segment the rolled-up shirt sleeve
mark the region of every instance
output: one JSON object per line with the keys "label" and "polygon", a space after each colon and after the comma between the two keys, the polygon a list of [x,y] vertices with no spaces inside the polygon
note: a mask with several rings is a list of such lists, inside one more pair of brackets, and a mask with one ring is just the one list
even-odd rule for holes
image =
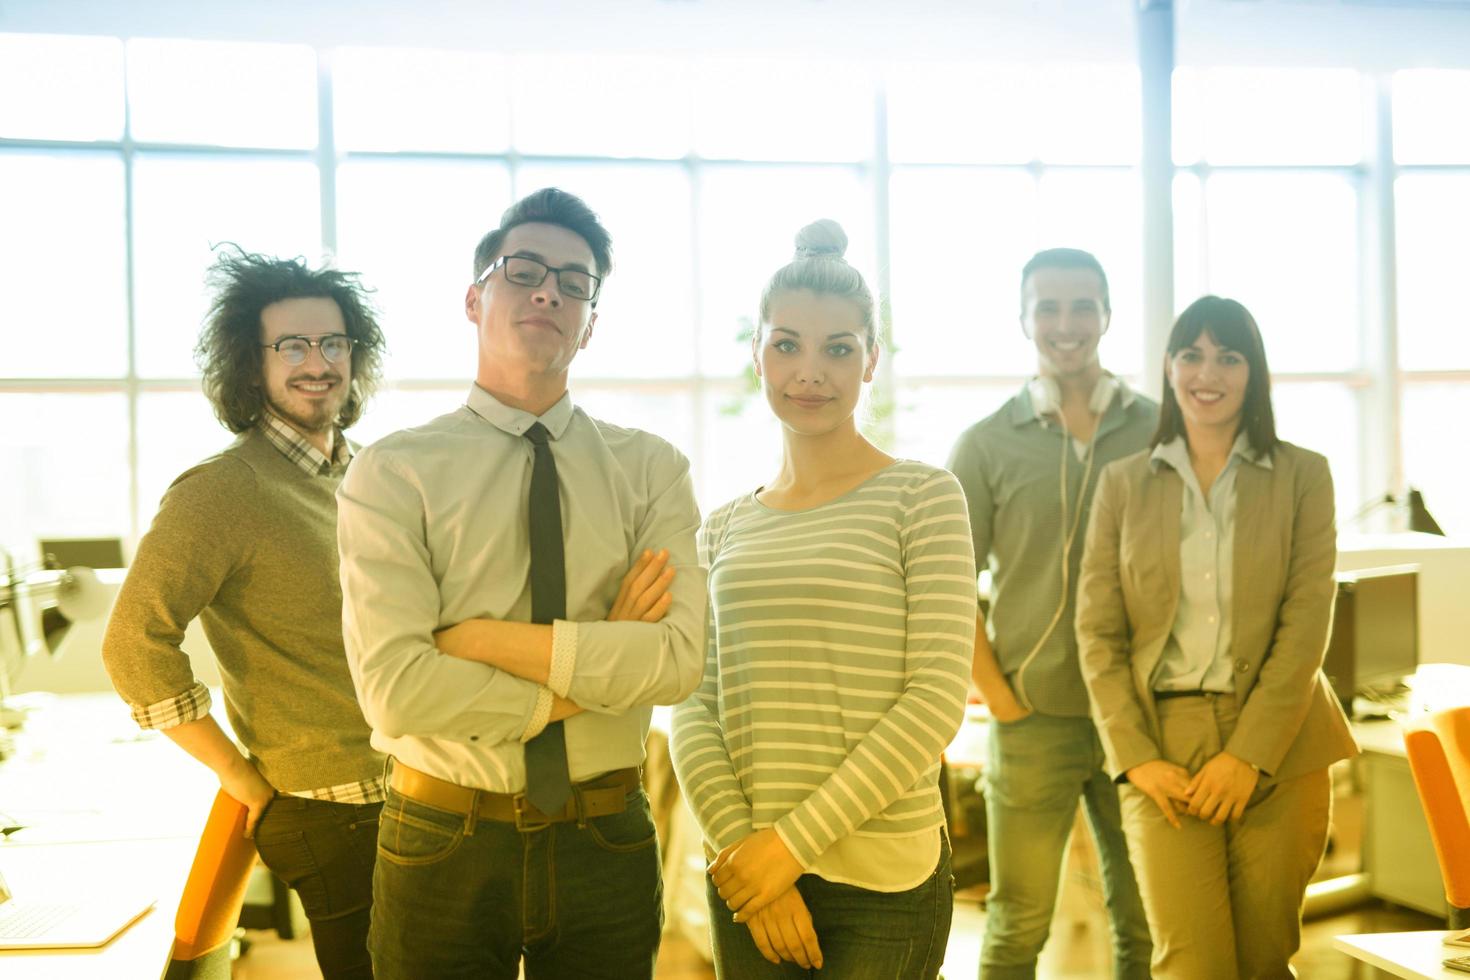
{"label": "rolled-up shirt sleeve", "polygon": [[249,521],[220,521],[220,499],[251,501],[254,476],[235,459],[218,458],[184,472],[169,488],[147,534],[142,539],[109,618],[102,645],[102,660],[115,688],[131,709],[134,720],[143,728],[164,729],[201,718],[210,711],[210,692],[194,675],[189,656],[181,649],[186,629],[248,558],[253,547],[242,529]]}
{"label": "rolled-up shirt sleeve", "polygon": [[414,474],[396,466],[392,456],[369,447],[356,457],[338,491],[338,533],[343,601],[344,644],[362,712],[377,733],[390,738],[417,736],[490,744],[528,739],[545,723],[537,709],[543,687],[487,665],[442,655],[432,641],[442,603],[426,539],[424,495]]}
{"label": "rolled-up shirt sleeve", "polygon": [[651,461],[649,500],[638,528],[632,554],[668,548],[675,576],[671,585],[672,603],[664,618],[656,623],[624,621],[578,623],[575,635],[576,650],[567,696],[587,710],[618,714],[636,706],[676,704],[688,697],[700,683],[704,664],[703,637],[707,597],[705,572],[697,560],[696,537],[700,522],[687,460],[670,446]]}

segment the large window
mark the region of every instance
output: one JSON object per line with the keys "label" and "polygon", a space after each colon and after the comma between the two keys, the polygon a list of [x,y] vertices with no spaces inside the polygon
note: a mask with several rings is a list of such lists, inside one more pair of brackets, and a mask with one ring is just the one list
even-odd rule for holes
{"label": "large window", "polygon": [[[1034,369],[1035,353],[1019,330],[1019,267],[1038,248],[1066,244],[1095,251],[1109,271],[1114,311],[1103,363],[1141,387],[1157,386],[1158,366],[1145,361],[1138,70],[1130,64],[856,63],[776,57],[568,56],[551,66],[522,54],[0,34],[0,227],[0,545],[27,547],[39,536],[142,533],[171,478],[229,440],[199,393],[193,346],[206,305],[203,273],[218,246],[334,260],[373,286],[388,336],[388,387],[352,434],[362,442],[455,408],[474,374],[474,335],[462,309],[474,244],[515,197],[551,183],[585,196],[613,230],[616,256],[593,340],[574,368],[576,398],[594,414],[662,434],[689,454],[706,508],[770,476],[780,435],[747,376],[749,327],[764,279],[790,255],[793,233],[818,216],[841,220],[851,240],[848,256],[888,298],[892,340],[867,410],[873,430],[893,452],[942,464],[959,431],[997,408]],[[1470,73],[1413,71],[1382,77],[1343,70],[1213,69],[1175,73],[1175,299],[1180,308],[1206,290],[1240,298],[1259,318],[1275,374],[1281,435],[1331,455],[1343,514],[1403,480],[1420,487],[1447,530],[1470,531],[1465,454],[1444,451],[1434,436],[1470,396],[1470,334],[1455,317],[1454,285],[1469,259],[1459,233],[1470,221],[1470,140],[1442,119],[1470,99]],[[1399,406],[1393,423],[1373,426],[1384,403]],[[821,112],[791,93],[821,91]],[[1391,160],[1373,149],[1391,134]]]}

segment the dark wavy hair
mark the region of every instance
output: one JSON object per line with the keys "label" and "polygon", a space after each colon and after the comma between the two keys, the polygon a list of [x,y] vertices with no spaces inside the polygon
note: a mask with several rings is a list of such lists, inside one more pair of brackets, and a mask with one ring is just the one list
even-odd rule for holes
{"label": "dark wavy hair", "polygon": [[357,422],[380,383],[385,342],[373,307],[357,274],[324,267],[312,270],[303,258],[281,259],[248,252],[227,242],[205,276],[213,296],[194,354],[203,375],[202,385],[219,421],[232,432],[244,432],[258,423],[266,406],[262,380],[261,313],[267,306],[289,298],[332,298],[343,314],[346,332],[354,341],[349,393],[336,422],[343,430]]}
{"label": "dark wavy hair", "polygon": [[1262,455],[1271,453],[1278,443],[1270,392],[1270,374],[1259,327],[1247,309],[1237,301],[1208,294],[1195,301],[1181,313],[1171,331],[1167,343],[1159,421],[1149,446],[1157,446],[1179,436],[1187,437],[1181,410],[1170,383],[1167,361],[1183,349],[1194,345],[1201,333],[1207,333],[1217,346],[1235,351],[1245,358],[1250,369],[1238,432],[1244,429],[1254,452]]}

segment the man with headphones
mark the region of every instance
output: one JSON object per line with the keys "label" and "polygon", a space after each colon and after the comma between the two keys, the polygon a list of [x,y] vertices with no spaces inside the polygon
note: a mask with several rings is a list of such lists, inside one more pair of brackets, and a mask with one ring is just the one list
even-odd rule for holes
{"label": "man with headphones", "polygon": [[1023,268],[1021,326],[1038,351],[1038,374],[999,410],[960,435],[948,464],[966,491],[977,563],[993,573],[989,611],[979,616],[972,676],[992,715],[985,785],[991,885],[980,975],[987,980],[1032,977],[1053,916],[1065,846],[1081,798],[1096,842],[1112,930],[1116,978],[1148,978],[1151,946],[1146,920],[1122,830],[1116,787],[1104,771],[1102,747],[1092,722],[1073,629],[1077,576],[1096,475],[1105,464],[1144,449],[1157,423],[1158,406],[1101,368],[1097,348],[1111,315],[1107,276],[1092,253],[1057,247],[1037,253]]}

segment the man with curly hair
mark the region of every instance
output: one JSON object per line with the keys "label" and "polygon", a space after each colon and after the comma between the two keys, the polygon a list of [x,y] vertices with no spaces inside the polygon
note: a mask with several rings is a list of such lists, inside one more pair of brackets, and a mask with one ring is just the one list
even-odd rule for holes
{"label": "man with curly hair", "polygon": [[[141,727],[158,729],[217,774],[224,791],[248,807],[247,829],[267,866],[298,892],[308,917],[318,962],[325,978],[372,977],[366,945],[379,811],[383,800],[383,757],[369,745],[370,731],[356,700],[342,642],[335,493],[354,451],[342,432],[357,420],[379,380],[383,337],[356,275],[231,249],[220,256],[208,275],[215,295],[196,350],[206,392],[221,423],[238,436],[230,446],[183,473],[169,488],[149,531],[141,541],[108,625],[102,654],[110,676]],[[248,755],[242,755],[210,714],[211,699],[180,647],[186,627],[198,616],[219,664],[227,717]]]}

